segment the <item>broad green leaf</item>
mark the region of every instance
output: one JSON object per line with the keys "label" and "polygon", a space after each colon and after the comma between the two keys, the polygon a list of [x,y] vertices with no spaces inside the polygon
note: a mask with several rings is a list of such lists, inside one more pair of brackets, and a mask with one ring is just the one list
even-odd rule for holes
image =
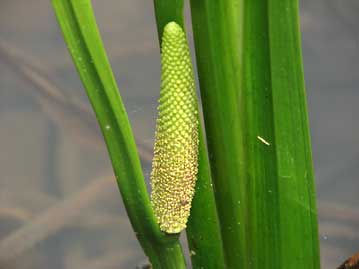
{"label": "broad green leaf", "polygon": [[300,36],[298,21],[298,3],[294,0],[227,0],[223,1],[203,0],[191,0],[191,7],[197,60],[210,160],[226,261],[229,268],[251,269],[262,268],[319,268],[319,250],[313,173],[301,55]]}

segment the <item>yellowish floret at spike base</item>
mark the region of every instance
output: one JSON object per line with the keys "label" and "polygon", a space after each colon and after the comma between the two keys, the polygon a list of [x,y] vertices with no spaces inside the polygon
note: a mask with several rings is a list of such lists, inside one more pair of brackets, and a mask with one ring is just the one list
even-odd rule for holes
{"label": "yellowish floret at spike base", "polygon": [[195,185],[198,169],[198,109],[193,72],[189,49],[185,34],[181,27],[173,21],[165,26],[162,39],[161,54],[161,61],[162,69],[160,94],[154,151],[154,155],[152,164],[151,181],[152,190],[151,197],[153,208],[161,230],[167,233],[178,233],[185,229],[188,218],[190,214],[191,203],[194,195]]}

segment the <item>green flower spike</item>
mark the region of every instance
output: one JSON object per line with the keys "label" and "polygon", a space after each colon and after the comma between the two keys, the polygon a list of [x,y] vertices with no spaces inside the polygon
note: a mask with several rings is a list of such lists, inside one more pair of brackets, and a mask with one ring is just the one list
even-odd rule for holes
{"label": "green flower spike", "polygon": [[196,92],[189,49],[185,35],[181,27],[173,21],[165,25],[162,41],[161,55],[162,71],[161,85],[156,132],[151,178],[152,192],[151,197],[154,210],[161,230],[167,233],[178,233],[185,229],[188,218],[190,214],[191,202],[194,195],[195,185],[198,168],[198,113]]}

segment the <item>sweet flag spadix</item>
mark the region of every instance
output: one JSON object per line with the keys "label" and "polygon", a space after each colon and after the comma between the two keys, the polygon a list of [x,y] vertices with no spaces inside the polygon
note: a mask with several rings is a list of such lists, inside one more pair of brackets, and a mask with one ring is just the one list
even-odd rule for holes
{"label": "sweet flag spadix", "polygon": [[174,22],[170,22],[165,26],[161,44],[161,62],[162,68],[160,96],[158,110],[158,116],[156,126],[156,134],[151,176],[152,191],[151,196],[152,204],[161,230],[167,233],[180,233],[185,227],[190,214],[191,202],[194,195],[195,185],[198,169],[198,109],[193,72],[189,49],[186,37],[182,28]]}

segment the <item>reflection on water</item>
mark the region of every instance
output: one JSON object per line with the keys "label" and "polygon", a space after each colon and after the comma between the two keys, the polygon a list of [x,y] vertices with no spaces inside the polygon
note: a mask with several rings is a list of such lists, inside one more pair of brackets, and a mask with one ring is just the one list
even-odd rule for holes
{"label": "reflection on water", "polygon": [[[128,222],[115,182],[101,136],[83,90],[58,30],[49,1],[6,0],[0,3],[0,124],[0,167],[1,171],[0,194],[0,268],[95,268],[131,268],[144,263],[145,259]],[[341,1],[337,0],[301,0],[302,14],[303,48],[312,130],[313,150],[317,175],[323,268],[334,268],[346,257],[359,250],[359,240],[357,230],[359,223],[359,213],[356,209],[358,184],[358,134],[359,126],[354,116],[358,114],[358,78],[359,60],[358,47],[359,5],[356,0]],[[133,127],[147,177],[154,133],[154,122],[159,85],[160,70],[155,27],[151,1],[140,0],[124,1],[107,0],[105,5],[100,1],[93,1],[101,30]]]}

